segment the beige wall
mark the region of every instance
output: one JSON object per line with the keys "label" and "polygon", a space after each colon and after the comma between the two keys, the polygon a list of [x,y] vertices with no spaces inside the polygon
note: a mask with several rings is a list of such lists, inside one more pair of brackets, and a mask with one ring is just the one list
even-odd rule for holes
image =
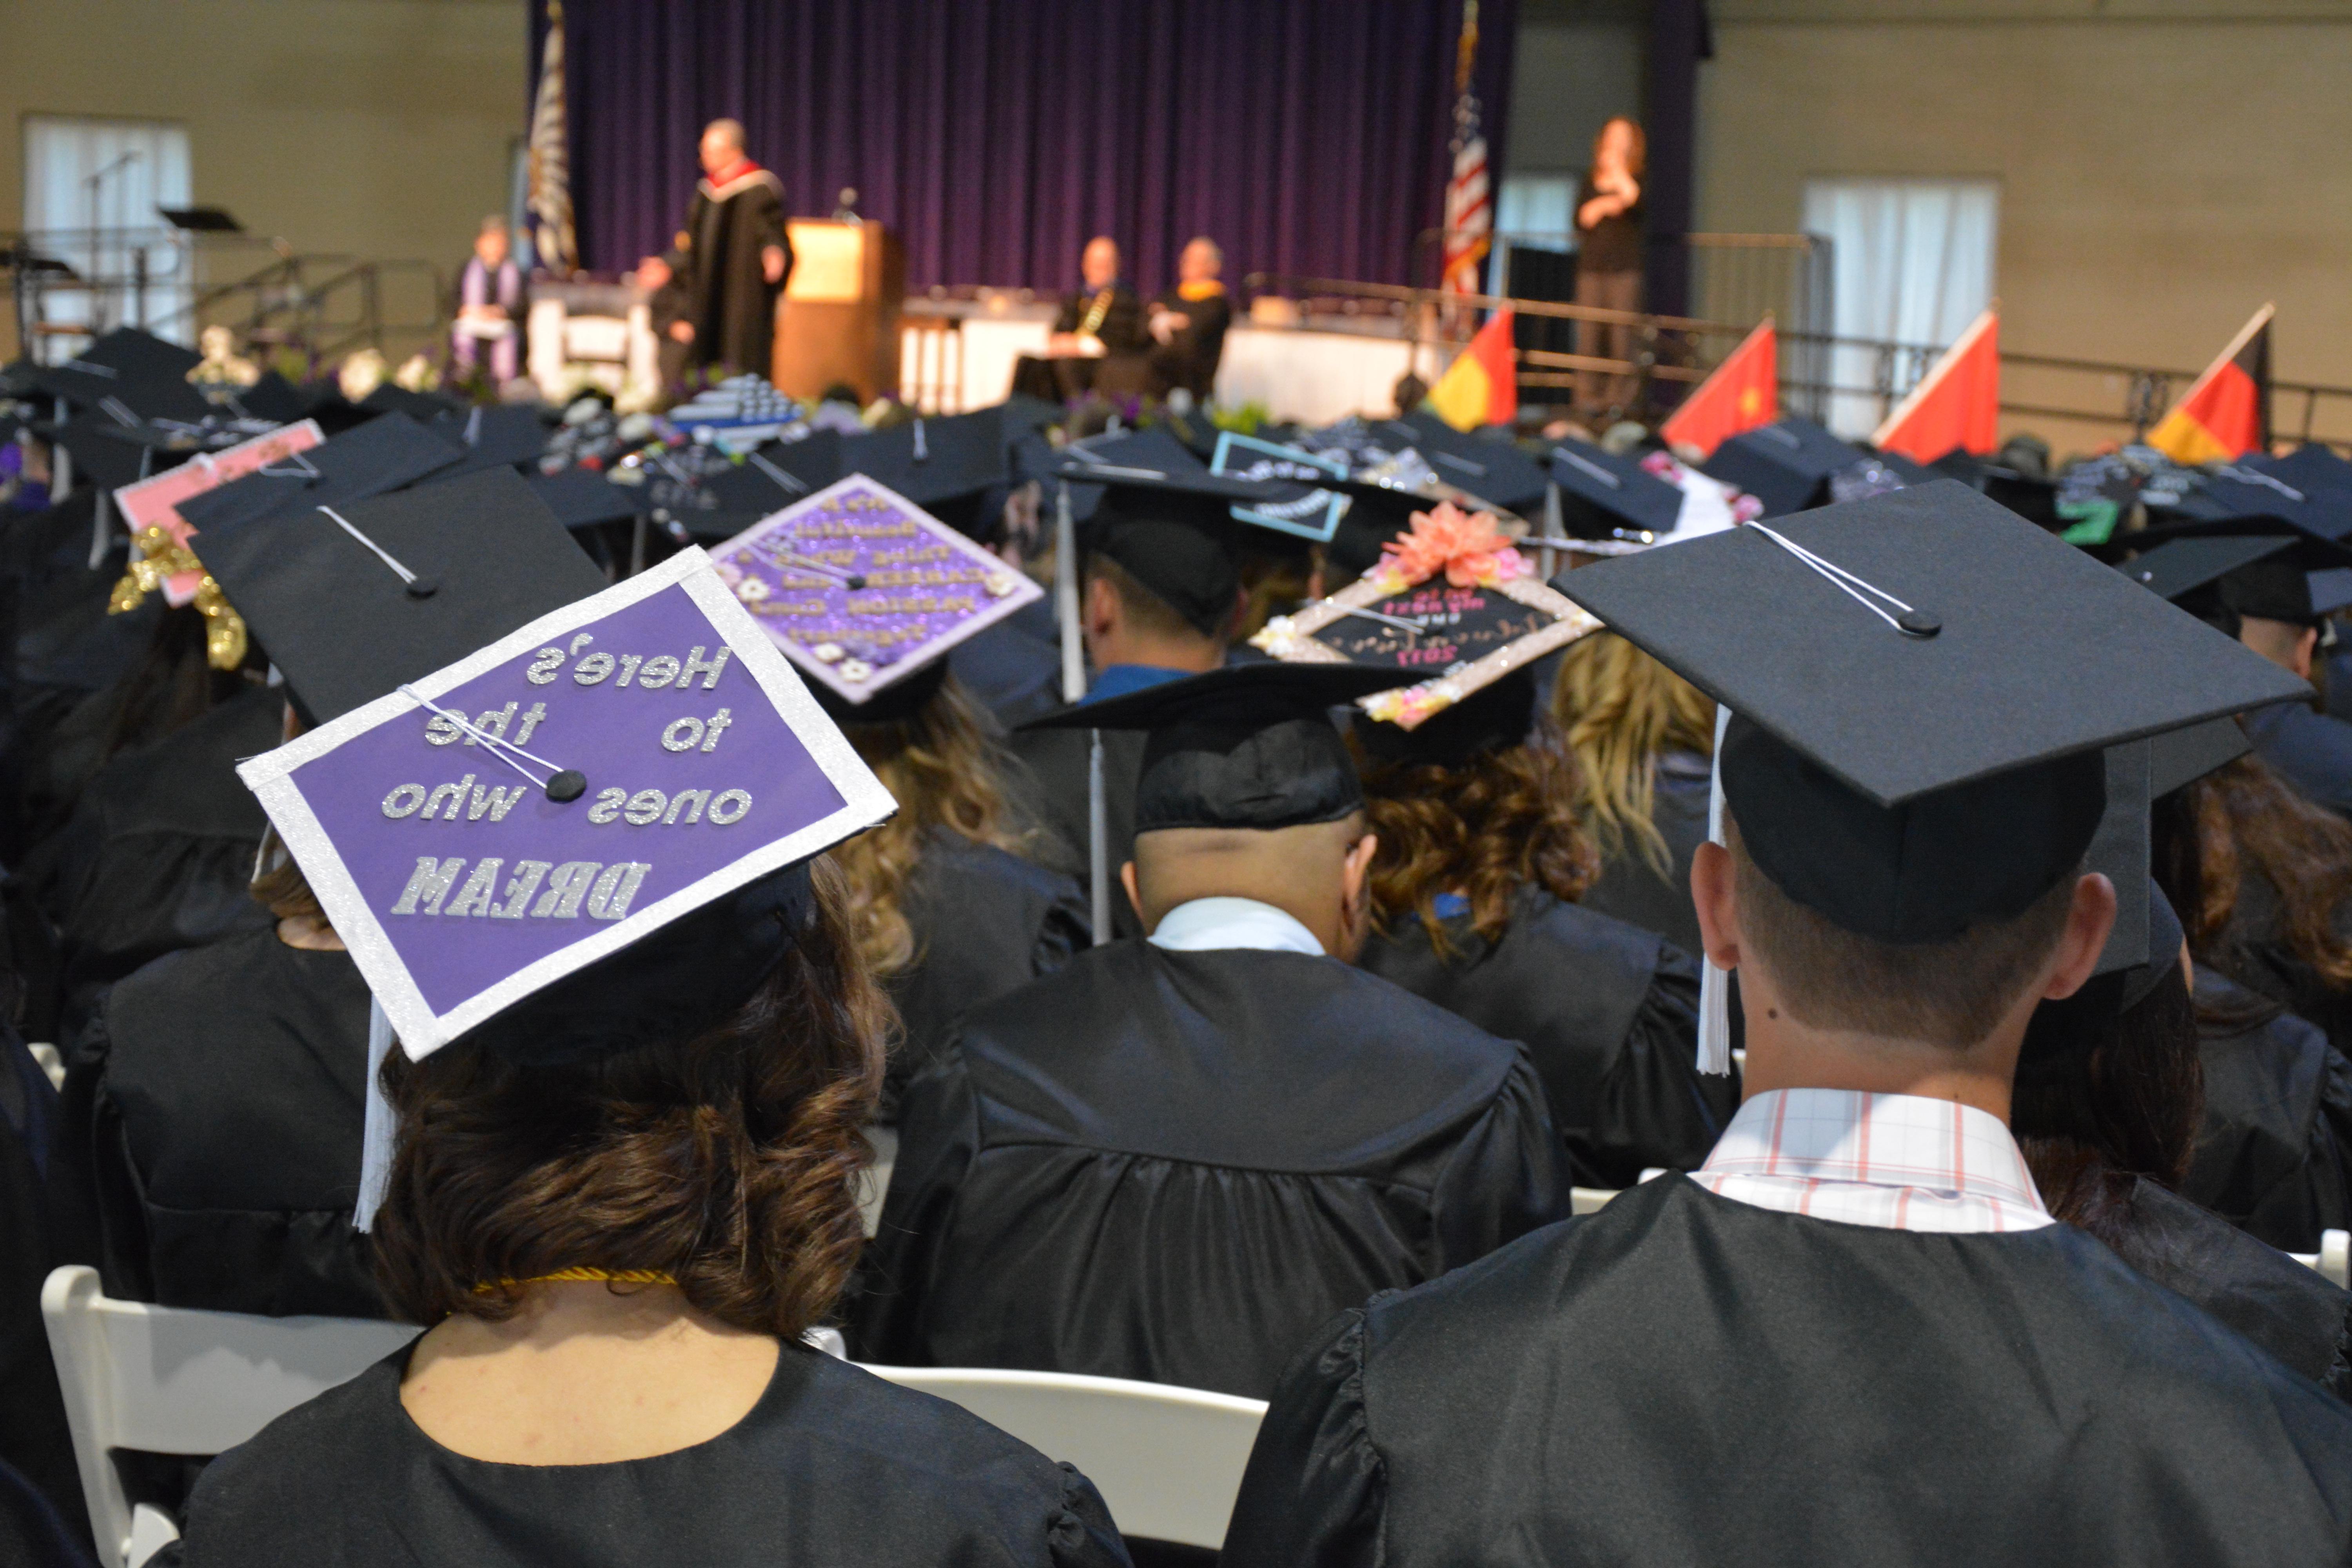
{"label": "beige wall", "polygon": [[[2263,300],[2277,300],[2276,374],[2352,386],[2352,3],[2318,0],[1713,0],[1717,58],[1702,68],[1697,224],[1715,230],[1790,230],[1799,221],[1803,180],[1815,175],[1979,175],[2001,182],[1997,282],[2006,349],[2174,367],[2200,367]],[[2352,406],[2331,423],[2352,426]]]}
{"label": "beige wall", "polygon": [[[525,131],[528,40],[525,0],[0,0],[0,229],[22,223],[22,114],[56,113],[177,120],[189,129],[194,200],[227,209],[256,235],[281,237],[298,250],[342,252],[376,259],[426,258],[448,273],[462,261],[481,215],[505,207],[510,142]],[[215,276],[231,276],[268,259],[260,255],[215,262]]]}

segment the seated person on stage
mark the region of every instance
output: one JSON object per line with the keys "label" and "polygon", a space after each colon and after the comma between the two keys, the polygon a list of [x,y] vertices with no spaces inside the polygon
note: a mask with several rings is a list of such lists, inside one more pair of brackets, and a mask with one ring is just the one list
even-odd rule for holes
{"label": "seated person on stage", "polygon": [[521,270],[511,255],[509,227],[505,217],[494,215],[484,217],[471,256],[459,277],[457,319],[453,329],[452,355],[459,377],[470,377],[478,368],[482,345],[488,345],[490,377],[500,387],[521,375],[523,333],[527,310]]}
{"label": "seated person on stage", "polygon": [[1153,394],[1164,397],[1173,389],[1183,388],[1198,405],[1211,401],[1225,334],[1232,321],[1232,307],[1220,274],[1223,262],[1221,248],[1203,236],[1191,240],[1179,255],[1177,285],[1151,300],[1147,328],[1155,346],[1150,353]]}
{"label": "seated person on stage", "polygon": [[1693,882],[1708,957],[1738,973],[1746,1023],[1746,1103],[1699,1173],[1660,1177],[1438,1281],[1343,1313],[1296,1360],[1262,1426],[1223,1546],[1232,1568],[1370,1563],[2268,1563],[2343,1561],[2352,1542],[2352,1409],[2044,1209],[2005,1121],[2021,1045],[2036,1005],[2074,993],[2098,963],[2116,909],[2113,884],[2084,868],[2106,802],[2104,744],[2280,699],[2292,684],[2136,585],[1971,491],[1939,483],[1780,521],[1800,554],[1748,528],[1577,571],[1561,590],[1734,710],[1720,755],[1725,843],[1701,847]]}
{"label": "seated person on stage", "polygon": [[2197,1146],[2204,1077],[2183,931],[2161,889],[2149,883],[2148,942],[2136,966],[2095,977],[2072,998],[2041,1004],[2027,1029],[2011,1121],[2043,1202],[2053,1216],[2095,1236],[2133,1268],[2196,1303],[2341,1399],[2352,1400],[2352,1292],[2179,1194]]}
{"label": "seated person on stage", "polygon": [[1134,291],[1120,277],[1120,254],[1116,241],[1100,235],[1087,242],[1081,256],[1082,289],[1066,296],[1052,327],[1045,359],[1024,356],[1016,366],[1013,390],[1060,403],[1093,392],[1108,395],[1135,395],[1150,389],[1151,338],[1145,327],[1142,307]]}
{"label": "seated person on stage", "polygon": [[1006,759],[992,727],[941,657],[860,705],[851,705],[814,680],[808,687],[899,804],[895,816],[844,844],[834,855],[847,879],[858,945],[897,1006],[904,1029],[891,1054],[883,1116],[887,1121],[907,1079],[937,1057],[961,1012],[1056,969],[1090,939],[1081,889],[1069,877],[1033,862],[1041,831],[1025,824],[1003,778]]}
{"label": "seated person on stage", "polygon": [[[528,746],[533,757],[575,758],[596,773],[527,773],[534,799],[523,810],[439,827],[367,811],[318,816],[265,792],[278,814],[309,825],[296,852],[339,923],[385,943],[364,956],[385,1010],[408,1019],[384,1041],[359,1192],[383,1196],[371,1219],[376,1277],[398,1317],[427,1326],[421,1337],[212,1461],[190,1496],[181,1561],[191,1568],[261,1563],[654,1563],[1123,1564],[1128,1559],[1091,1484],[951,1404],[895,1386],[803,1341],[831,1307],[864,1244],[856,1193],[871,1154],[862,1131],[880,1089],[888,1006],[860,956],[840,871],[814,850],[887,804],[819,715],[793,720],[804,749],[790,750],[757,678],[750,624],[701,670],[732,714],[736,763],[665,757],[664,779],[716,782],[740,765],[760,798],[715,873],[679,886],[677,828],[651,824],[613,849],[653,858],[589,887],[597,861],[547,865],[593,833],[580,816],[678,706],[523,683],[529,644],[471,678],[484,689],[539,695],[552,712]],[[298,775],[356,787],[368,805],[431,760],[424,713],[407,707],[301,764]],[[404,899],[417,921],[487,913],[454,943],[375,923],[410,857],[430,838],[466,853],[409,873]],[[670,914],[609,951],[581,950],[598,924],[552,932],[565,898],[599,921],[637,917],[657,889]],[[627,648],[662,604],[639,598],[580,635]],[[490,752],[494,718],[467,765],[507,772]],[[583,723],[617,730],[622,749],[583,741]],[[446,667],[415,679],[448,691]]]}
{"label": "seated person on stage", "polygon": [[1366,878],[1374,849],[1355,770],[1327,707],[1395,678],[1379,671],[1260,662],[1100,703],[1103,725],[1150,729],[1136,796],[1136,853],[1120,876],[1150,938],[1087,949],[1054,975],[971,1011],[940,1063],[907,1089],[898,1159],[854,1321],[861,1360],[1054,1370],[1149,1380],[1264,1398],[1292,1355],[1332,1313],[1377,1291],[1433,1279],[1567,1213],[1570,1183],[1528,1054],[1351,965],[1367,931]]}
{"label": "seated person on stage", "polygon": [[1699,972],[1693,958],[1654,934],[1579,905],[1592,858],[1573,815],[1572,763],[1549,718],[1538,714],[1534,679],[1523,667],[1411,730],[1360,715],[1353,728],[1371,824],[1381,843],[1370,873],[1376,931],[1360,960],[1362,967],[1531,1050],[1578,1184],[1611,1189],[1634,1185],[1645,1167],[1696,1168],[1738,1106],[1738,1079],[1695,1070]]}
{"label": "seated person on stage", "polygon": [[[1180,520],[1189,498],[1136,486],[1114,489],[1083,534],[1081,629],[1094,679],[1087,701],[1108,700],[1223,667],[1239,600],[1239,579],[1229,552],[1202,525]],[[1086,731],[1030,725],[1014,733],[1012,749],[1034,778],[1042,824],[1060,841],[1063,863],[1084,868],[1089,843],[1089,739]],[[1135,782],[1139,773],[1144,740],[1134,732],[1105,733],[1104,796],[1108,825],[1108,853],[1114,867],[1132,856]],[[1114,899],[1115,931],[1120,936],[1140,936],[1132,909]]]}

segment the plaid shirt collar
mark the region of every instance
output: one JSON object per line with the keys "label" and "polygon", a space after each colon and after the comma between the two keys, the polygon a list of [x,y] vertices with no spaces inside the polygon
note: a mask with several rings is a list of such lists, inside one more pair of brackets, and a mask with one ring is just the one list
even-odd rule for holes
{"label": "plaid shirt collar", "polygon": [[1801,1089],[1759,1092],[1744,1104],[1693,1180],[1719,1195],[1759,1206],[1849,1223],[1916,1231],[1964,1232],[2027,1230],[2055,1223],[2046,1211],[2017,1144],[2000,1120],[1975,1108],[1934,1099],[1827,1089]]}

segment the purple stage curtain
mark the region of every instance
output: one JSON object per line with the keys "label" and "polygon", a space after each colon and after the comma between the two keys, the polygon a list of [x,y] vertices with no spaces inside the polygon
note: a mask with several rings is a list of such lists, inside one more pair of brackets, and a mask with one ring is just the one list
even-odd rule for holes
{"label": "purple stage curtain", "polygon": [[[1122,245],[1129,280],[1147,291],[1172,281],[1175,251],[1195,234],[1222,244],[1229,282],[1255,270],[1387,282],[1434,283],[1435,246],[1419,237],[1442,218],[1462,0],[570,0],[564,5],[572,198],[583,265],[616,271],[668,245],[698,176],[694,152],[703,124],[723,115],[744,122],[750,155],[779,174],[794,215],[829,215],[841,187],[856,187],[861,215],[887,224],[903,239],[910,289],[939,283],[1073,288],[1087,237],[1108,232]],[[1517,0],[1483,0],[1477,75],[1491,169],[1499,171]],[[545,23],[545,0],[533,0],[533,71]]]}

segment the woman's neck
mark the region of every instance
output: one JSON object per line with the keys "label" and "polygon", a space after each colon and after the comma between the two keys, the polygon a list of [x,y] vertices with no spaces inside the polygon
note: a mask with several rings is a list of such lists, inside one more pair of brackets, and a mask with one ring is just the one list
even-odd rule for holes
{"label": "woman's neck", "polygon": [[525,1286],[520,1310],[502,1323],[457,1315],[426,1332],[414,1351],[401,1387],[402,1405],[427,1438],[468,1458],[501,1463],[547,1465],[605,1463],[654,1457],[712,1440],[748,1416],[773,1378],[782,1349],[774,1338],[721,1323],[693,1309],[675,1286],[617,1286],[601,1282],[561,1282]]}

